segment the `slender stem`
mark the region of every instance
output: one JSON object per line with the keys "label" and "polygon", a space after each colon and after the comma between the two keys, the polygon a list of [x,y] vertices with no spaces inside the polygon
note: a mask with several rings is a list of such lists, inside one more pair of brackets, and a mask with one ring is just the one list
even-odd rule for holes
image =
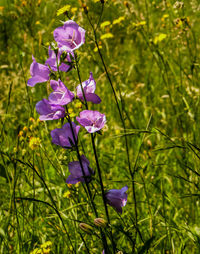
{"label": "slender stem", "polygon": [[[73,138],[77,154],[77,155],[81,168],[84,179],[84,181],[86,184],[87,189],[89,196],[90,201],[96,217],[98,217],[98,213],[92,197],[92,195],[87,179],[87,175],[86,177],[85,172],[83,166],[83,165],[80,154],[76,137],[75,136],[74,130],[72,124],[72,123],[68,110],[67,106],[65,107],[66,109],[68,122],[69,122],[72,133]],[[100,232],[102,236],[102,240],[105,251],[109,250],[108,249],[108,246],[107,241],[105,235],[102,230],[101,228],[100,231]],[[87,105],[86,103],[85,105]],[[84,95],[84,92],[83,93]]]}
{"label": "slender stem", "polygon": [[[134,176],[134,172],[132,172],[130,160],[129,150],[128,141],[126,133],[126,128],[125,123],[122,112],[120,108],[116,93],[116,92],[111,79],[106,65],[102,54],[99,47],[97,39],[96,29],[94,27],[88,14],[86,14],[88,20],[92,28],[94,36],[95,42],[98,52],[99,55],[105,71],[106,73],[107,78],[110,84],[112,90],[119,114],[121,122],[122,122],[124,134],[125,140],[126,153],[127,157],[128,167],[129,173],[131,177],[132,183],[133,198],[135,206],[135,220],[136,226],[138,225],[137,220],[137,205],[135,187]],[[136,233],[137,235],[138,230],[137,228]]]}
{"label": "slender stem", "polygon": [[[110,220],[108,211],[107,207],[105,194],[103,184],[101,173],[100,166],[99,167],[98,157],[96,151],[95,143],[94,141],[94,137],[92,133],[91,135],[92,145],[95,157],[95,159],[97,167],[98,174],[100,182],[102,197],[106,214],[107,220],[110,225]],[[82,88],[82,83],[80,73],[77,59],[77,55],[75,55],[75,60],[77,72],[78,76],[82,91],[84,99],[84,103],[87,110],[88,110],[88,106],[84,91],[83,86]],[[112,234],[112,231],[110,231],[111,239],[113,250],[114,254],[116,249],[115,246],[115,245]],[[107,253],[106,249],[105,248],[105,253]]]}

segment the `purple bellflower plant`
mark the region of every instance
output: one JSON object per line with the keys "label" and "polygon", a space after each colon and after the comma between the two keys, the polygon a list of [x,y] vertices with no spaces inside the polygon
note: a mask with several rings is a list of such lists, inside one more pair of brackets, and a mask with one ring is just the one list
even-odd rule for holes
{"label": "purple bellflower plant", "polygon": [[62,27],[59,27],[54,30],[54,38],[57,43],[59,48],[63,51],[70,52],[72,52],[80,47],[85,41],[85,30],[78,25],[75,21],[71,20],[67,21],[66,21]]}
{"label": "purple bellflower plant", "polygon": [[[71,66],[64,63],[61,63],[60,65],[60,58],[63,52],[64,51],[59,50],[58,53],[57,57],[56,54],[54,50],[53,51],[49,45],[49,51],[48,49],[49,56],[50,57],[46,60],[45,65],[49,65],[50,67],[53,71],[57,71],[57,65],[59,66],[59,70],[65,72],[69,71],[71,68]],[[66,60],[69,62],[71,62],[71,59],[69,53],[68,53],[66,57]]]}
{"label": "purple bellflower plant", "polygon": [[114,189],[110,190],[105,194],[107,203],[111,206],[116,209],[117,212],[122,213],[122,206],[123,208],[126,204],[127,200],[127,195],[126,191],[128,190],[128,187],[126,186],[119,190],[118,189]]}
{"label": "purple bellflower plant", "polygon": [[[91,73],[90,71],[90,75],[89,79],[83,82],[82,85],[86,100],[89,101],[94,102],[92,103],[99,104],[101,101],[101,99],[94,93],[96,88],[96,83],[93,77],[92,71]],[[76,89],[77,89],[77,97],[82,100],[84,101],[84,97],[82,91],[81,85],[78,85]]]}
{"label": "purple bellflower plant", "polygon": [[79,123],[80,124],[90,133],[93,133],[98,131],[103,128],[106,122],[106,116],[97,111],[87,110],[82,110],[84,111],[80,112],[80,117],[76,117],[76,119]]}
{"label": "purple bellflower plant", "polygon": [[71,102],[72,102],[73,98],[74,98],[74,94],[69,90],[68,89],[61,80],[55,81],[56,80],[51,80],[50,83],[51,87],[55,91],[50,94],[48,100],[49,98],[50,103],[54,104],[55,105],[66,105]]}
{"label": "purple bellflower plant", "polygon": [[83,184],[86,180],[89,183],[91,180],[91,175],[94,175],[94,171],[89,167],[90,162],[89,161],[83,154],[81,157],[81,160],[83,168],[85,175],[84,177],[83,172],[79,161],[74,161],[69,163],[68,166],[69,170],[71,174],[66,180],[67,184],[76,184],[78,182],[83,182]]}
{"label": "purple bellflower plant", "polygon": [[58,105],[53,105],[55,104],[50,103],[50,101],[46,99],[43,99],[37,103],[36,106],[36,110],[40,115],[39,119],[43,121],[50,120],[56,120],[64,117],[65,115],[65,110],[62,106]]}
{"label": "purple bellflower plant", "polygon": [[[65,123],[62,128],[57,128],[51,131],[52,142],[55,144],[60,146],[64,148],[71,148],[74,143],[75,145],[75,139],[74,141],[73,134],[71,128],[70,123]],[[80,127],[73,122],[72,121],[72,126],[76,141],[78,138],[78,134]]]}
{"label": "purple bellflower plant", "polygon": [[33,87],[38,83],[42,83],[48,81],[49,79],[50,71],[48,67],[48,66],[41,64],[36,62],[35,58],[32,55],[32,59],[33,61],[30,67],[30,73],[32,77],[28,80],[27,85]]}

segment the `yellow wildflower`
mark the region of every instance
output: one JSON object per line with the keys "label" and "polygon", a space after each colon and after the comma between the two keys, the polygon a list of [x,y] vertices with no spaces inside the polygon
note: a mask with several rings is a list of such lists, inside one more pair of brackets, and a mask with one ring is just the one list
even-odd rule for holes
{"label": "yellow wildflower", "polygon": [[24,133],[23,131],[20,131],[18,135],[20,137],[22,137]]}
{"label": "yellow wildflower", "polygon": [[101,41],[102,40],[110,38],[113,38],[115,36],[111,33],[108,33],[101,35],[100,39],[101,37]]}
{"label": "yellow wildflower", "polygon": [[27,132],[28,130],[28,129],[25,125],[23,128],[23,131]]}
{"label": "yellow wildflower", "polygon": [[72,8],[71,9],[71,13],[74,14],[75,14],[78,8],[74,7]]}
{"label": "yellow wildflower", "polygon": [[32,116],[31,118],[30,116],[29,121],[34,122],[35,122],[35,120]]}
{"label": "yellow wildflower", "polygon": [[57,16],[58,16],[70,10],[71,6],[69,5],[65,5],[64,7],[60,8],[57,12]]}
{"label": "yellow wildflower", "polygon": [[154,44],[157,44],[165,39],[167,36],[168,35],[162,33],[158,35],[154,38],[154,41],[153,39]]}
{"label": "yellow wildflower", "polygon": [[101,23],[100,27],[103,28],[107,26],[110,26],[111,22],[109,21],[103,21],[105,22]]}
{"label": "yellow wildflower", "polygon": [[118,24],[119,24],[126,19],[124,18],[126,17],[122,16],[117,19],[113,20],[113,25]]}
{"label": "yellow wildflower", "polygon": [[69,190],[67,191],[63,194],[63,198],[70,198],[71,194]]}
{"label": "yellow wildflower", "polygon": [[47,248],[51,246],[52,246],[52,242],[51,241],[47,241],[43,243],[43,245],[42,243],[40,247],[43,248]]}
{"label": "yellow wildflower", "polygon": [[33,150],[34,150],[40,146],[41,142],[40,138],[36,137],[31,137],[29,141],[29,147]]}
{"label": "yellow wildflower", "polygon": [[76,103],[75,106],[77,108],[82,108],[82,103],[80,101]]}

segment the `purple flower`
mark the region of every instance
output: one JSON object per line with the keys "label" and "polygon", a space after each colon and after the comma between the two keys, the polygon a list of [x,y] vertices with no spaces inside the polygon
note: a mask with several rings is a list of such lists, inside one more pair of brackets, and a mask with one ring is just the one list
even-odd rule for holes
{"label": "purple flower", "polygon": [[[62,128],[57,128],[51,131],[52,142],[57,145],[61,146],[65,148],[71,148],[74,143],[75,145],[75,139],[74,141],[73,134],[71,128],[70,123],[65,123]],[[78,135],[78,131],[79,133],[80,126],[76,126],[76,124],[72,122],[72,126],[75,138],[77,141]]]}
{"label": "purple flower", "polygon": [[85,30],[78,25],[77,23],[72,20],[68,20],[70,21],[66,21],[62,27],[59,27],[54,30],[54,38],[57,43],[59,48],[64,51],[71,52],[79,48],[85,41]]}
{"label": "purple flower", "polygon": [[33,61],[30,67],[30,73],[32,77],[28,80],[27,85],[33,87],[38,83],[42,83],[48,81],[49,79],[50,71],[48,67],[42,64],[36,62],[35,58],[32,55],[32,59]]}
{"label": "purple flower", "polygon": [[93,133],[98,131],[103,128],[106,122],[106,116],[97,111],[87,110],[83,110],[85,111],[80,112],[80,117],[76,117],[76,119],[79,123],[80,124],[90,133]]}
{"label": "purple flower", "polygon": [[[101,101],[101,99],[94,93],[96,88],[96,83],[93,77],[92,71],[91,73],[90,71],[90,75],[89,79],[83,82],[82,85],[86,100],[89,101],[94,102],[92,103],[99,104]],[[76,89],[77,89],[77,94],[78,98],[79,98],[84,101],[84,97],[82,91],[81,85],[78,85]]]}
{"label": "purple flower", "polygon": [[[79,161],[75,161],[71,162],[68,164],[69,170],[71,174],[66,180],[67,184],[76,184],[78,182],[85,182],[85,180],[89,183],[91,180],[91,175],[95,173],[94,172],[89,166],[90,163],[88,159],[83,155],[81,157],[82,167],[83,165],[83,170],[82,169]],[[83,171],[84,169],[85,176],[84,177]]]}
{"label": "purple flower", "polygon": [[128,187],[127,186],[123,187],[123,188],[119,190],[117,189],[113,189],[108,191],[105,196],[106,196],[106,200],[109,205],[115,208],[117,212],[122,213],[122,207],[126,205],[127,199],[127,194],[125,193],[128,189]]}
{"label": "purple flower", "polygon": [[74,96],[74,94],[69,90],[68,89],[61,80],[55,81],[56,80],[51,80],[50,83],[51,86],[54,91],[49,96],[49,102],[55,105],[65,105],[69,103],[73,100]]}
{"label": "purple flower", "polygon": [[58,105],[54,105],[50,103],[47,99],[43,99],[37,103],[36,106],[36,110],[40,115],[40,120],[54,120],[62,118],[65,116],[65,109],[62,107]]}
{"label": "purple flower", "polygon": [[[49,56],[50,57],[46,60],[45,65],[49,65],[50,67],[53,71],[57,71],[57,65],[59,66],[59,70],[65,72],[69,71],[71,68],[71,66],[64,63],[61,63],[60,65],[60,58],[63,52],[64,51],[59,50],[58,53],[57,58],[56,56],[56,52],[55,54],[54,49],[53,51],[49,45],[49,51],[48,49]],[[66,61],[71,62],[71,59],[69,53],[67,53]]]}

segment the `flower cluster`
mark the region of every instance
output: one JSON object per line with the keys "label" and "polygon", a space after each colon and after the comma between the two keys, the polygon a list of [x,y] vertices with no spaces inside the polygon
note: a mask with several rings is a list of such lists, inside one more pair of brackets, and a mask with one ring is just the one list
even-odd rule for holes
{"label": "flower cluster", "polygon": [[[28,81],[28,86],[34,87],[38,83],[49,81],[52,91],[47,99],[43,99],[36,104],[36,110],[40,115],[39,119],[43,121],[52,120],[56,120],[62,118],[62,122],[67,121],[61,128],[57,128],[51,131],[52,142],[57,145],[66,149],[70,149],[78,146],[78,135],[80,128],[80,126],[73,122],[71,120],[67,105],[73,101],[78,100],[86,106],[88,101],[98,105],[102,101],[96,93],[95,95],[96,85],[92,72],[90,72],[89,79],[83,82],[76,87],[76,91],[70,91],[60,79],[54,80],[57,76],[56,72],[68,72],[73,69],[73,62],[76,61],[75,56],[75,52],[85,41],[85,30],[79,26],[76,22],[69,20],[62,26],[55,29],[53,33],[57,46],[53,48],[49,47],[48,52],[49,56],[45,63],[46,64],[37,63],[34,57],[32,57],[33,62],[30,67],[30,73],[32,77]],[[79,156],[79,161],[74,161],[69,163],[68,166],[70,174],[66,181],[69,184],[75,184],[79,182],[88,183],[92,180],[92,176],[94,172],[90,166],[89,160],[83,155]],[[104,126],[106,122],[106,116],[98,111],[88,110],[87,107],[76,117],[76,121],[90,133],[94,133],[100,131]],[[109,190],[106,194],[107,203],[115,208],[118,212],[122,213],[122,207],[126,205],[127,195],[126,193],[127,187],[125,187],[120,190]]]}

